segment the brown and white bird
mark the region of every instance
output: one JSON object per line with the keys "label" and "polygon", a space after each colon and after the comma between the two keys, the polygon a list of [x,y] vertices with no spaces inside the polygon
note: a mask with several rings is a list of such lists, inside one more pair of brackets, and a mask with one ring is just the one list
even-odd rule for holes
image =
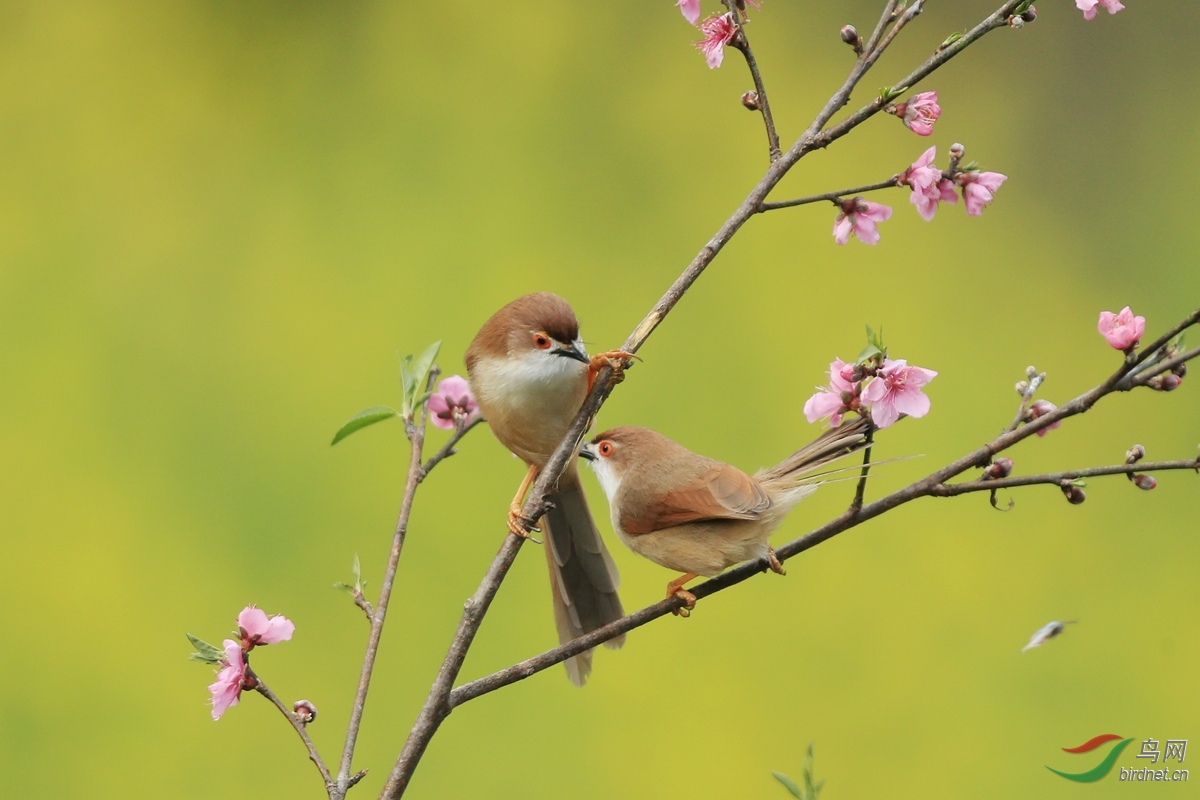
{"label": "brown and white bird", "polygon": [[829,431],[773,467],[757,472],[753,477],[732,466],[694,453],[654,430],[630,426],[614,428],[597,435],[579,454],[589,461],[607,495],[614,529],[630,549],[662,566],[685,574],[668,584],[667,596],[681,596],[691,610],[696,598],[682,587],[696,576],[714,576],[738,562],[765,558],[776,573],[784,572],[767,539],[797,503],[817,489],[816,472],[822,466],[867,446],[868,421],[861,419]]}
{"label": "brown and white bird", "polygon": [[[520,515],[525,494],[562,440],[580,408],[601,365],[608,363],[619,369],[631,355],[615,350],[590,358],[579,336],[579,323],[568,302],[550,292],[521,296],[498,311],[485,323],[467,350],[465,358],[470,384],[482,413],[497,439],[529,467],[509,510],[508,527],[515,535],[528,536],[529,521]],[[618,595],[619,575],[588,508],[573,458],[548,500],[552,504],[539,523],[545,532],[555,619],[560,642],[566,643],[624,615]],[[591,671],[591,650],[564,662],[571,682],[582,687]],[[621,647],[623,635],[605,644],[611,648]]]}

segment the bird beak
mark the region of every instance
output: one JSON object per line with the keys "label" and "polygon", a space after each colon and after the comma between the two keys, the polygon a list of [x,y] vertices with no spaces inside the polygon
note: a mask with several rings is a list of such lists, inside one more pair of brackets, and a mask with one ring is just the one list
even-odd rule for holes
{"label": "bird beak", "polygon": [[597,460],[597,455],[589,449],[592,445],[588,444],[583,447],[579,452],[579,456],[584,459],[589,461],[593,461]]}
{"label": "bird beak", "polygon": [[589,358],[578,350],[574,345],[568,345],[564,347],[559,347],[552,351],[553,354],[573,359],[581,362],[585,364],[590,364]]}

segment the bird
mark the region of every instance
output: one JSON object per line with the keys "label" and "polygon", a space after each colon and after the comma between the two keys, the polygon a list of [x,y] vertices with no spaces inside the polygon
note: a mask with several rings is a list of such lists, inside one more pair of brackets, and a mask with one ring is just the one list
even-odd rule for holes
{"label": "bird", "polygon": [[[567,300],[546,291],[519,297],[496,312],[481,328],[464,355],[469,384],[484,418],[498,441],[527,465],[527,472],[508,510],[508,529],[514,534],[528,538],[535,523],[545,532],[545,550],[549,567],[555,620],[560,643],[566,643],[625,615],[618,594],[619,574],[588,507],[574,457],[546,498],[550,505],[539,522],[522,517],[523,498],[567,432],[589,392],[602,365],[612,365],[619,377],[633,355],[616,349],[590,358],[579,334],[579,322]],[[582,687],[590,674],[593,654],[591,650],[564,661],[571,682]],[[623,644],[623,635],[605,643],[615,649]]]}
{"label": "bird", "polygon": [[698,576],[713,577],[736,563],[763,558],[775,573],[786,574],[768,539],[795,505],[818,488],[817,469],[869,445],[870,420],[860,419],[828,431],[776,465],[751,476],[733,466],[695,453],[660,433],[644,427],[624,426],[602,432],[581,449],[580,456],[589,462],[607,496],[613,526],[620,539],[634,552],[664,567],[684,574],[668,583],[666,597],[678,596],[686,602],[674,612],[687,617],[697,598],[682,587]]}

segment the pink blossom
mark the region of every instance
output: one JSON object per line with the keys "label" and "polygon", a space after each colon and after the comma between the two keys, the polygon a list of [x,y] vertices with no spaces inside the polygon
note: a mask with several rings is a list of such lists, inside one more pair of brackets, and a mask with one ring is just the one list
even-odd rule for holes
{"label": "pink blossom", "polygon": [[934,124],[942,113],[937,101],[937,91],[932,91],[919,94],[902,103],[896,104],[894,112],[904,123],[908,128],[918,135],[927,136],[931,135]]}
{"label": "pink blossom", "polygon": [[1145,331],[1145,318],[1141,316],[1134,316],[1130,308],[1126,306],[1117,315],[1107,311],[1101,312],[1098,323],[1098,329],[1112,348],[1123,351],[1128,350],[1140,340]]}
{"label": "pink blossom", "polygon": [[853,381],[854,364],[847,364],[838,358],[831,363],[829,372],[830,382],[828,387],[818,387],[818,391],[805,403],[804,412],[809,422],[814,423],[823,418],[829,417],[831,426],[836,427],[840,425],[844,414],[854,402],[858,393],[858,386]]}
{"label": "pink blossom", "polygon": [[726,13],[722,15],[713,15],[704,20],[700,27],[701,31],[705,38],[694,45],[704,54],[710,70],[720,67],[723,61],[723,49],[734,37],[739,29],[731,13]]}
{"label": "pink blossom", "polygon": [[454,375],[440,381],[436,391],[429,399],[429,408],[431,415],[431,421],[436,427],[447,429],[461,427],[478,412],[478,405],[467,381],[459,375]]}
{"label": "pink blossom", "polygon": [[237,620],[243,647],[247,652],[257,645],[268,645],[290,640],[295,630],[295,625],[288,619],[279,614],[269,618],[262,610],[249,605],[239,615]]}
{"label": "pink blossom", "polygon": [[993,172],[970,171],[961,173],[957,176],[957,182],[961,185],[963,197],[968,215],[978,216],[982,215],[984,207],[992,202],[994,194],[1007,179],[1006,175]]}
{"label": "pink blossom", "polygon": [[700,0],[678,0],[677,4],[683,16],[690,24],[695,25],[698,23],[701,12],[700,4]]}
{"label": "pink blossom", "polygon": [[837,244],[845,245],[852,234],[865,244],[873,245],[878,243],[880,236],[875,223],[888,220],[892,214],[892,209],[887,206],[867,201],[860,197],[839,202],[841,209],[836,217],[833,232]]}
{"label": "pink blossom", "polygon": [[930,147],[922,156],[900,175],[899,184],[911,186],[910,202],[917,207],[919,214],[927,221],[931,221],[935,215],[940,201],[956,203],[957,199],[952,182],[944,178],[941,170],[931,163],[936,156],[936,147]]}
{"label": "pink blossom", "polygon": [[1112,15],[1126,7],[1118,0],[1076,0],[1076,4],[1078,9],[1082,10],[1085,20],[1090,20],[1094,19],[1097,13],[1097,7],[1102,6]]}
{"label": "pink blossom", "polygon": [[[1057,406],[1049,401],[1040,399],[1033,402],[1028,411],[1028,417],[1031,422],[1056,410]],[[1040,437],[1044,437],[1049,431],[1059,427],[1061,423],[1061,419],[1035,432]]]}
{"label": "pink blossom", "polygon": [[225,653],[225,659],[214,683],[207,687],[211,694],[212,716],[214,720],[218,720],[227,708],[238,704],[246,675],[246,665],[240,643],[228,639],[223,642]]}
{"label": "pink blossom", "polygon": [[867,384],[862,396],[863,401],[869,405],[872,420],[878,428],[885,428],[895,423],[902,414],[917,418],[924,416],[930,410],[930,400],[920,389],[937,376],[938,372],[914,366],[910,367],[904,359],[885,359],[882,369],[877,372],[876,377]]}

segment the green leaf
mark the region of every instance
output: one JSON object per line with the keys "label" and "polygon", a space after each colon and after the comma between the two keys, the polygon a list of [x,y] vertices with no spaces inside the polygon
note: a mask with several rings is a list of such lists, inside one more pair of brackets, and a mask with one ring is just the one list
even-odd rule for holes
{"label": "green leaf", "polygon": [[938,49],[940,51],[950,46],[962,38],[962,34],[956,31],[949,35],[941,44]]}
{"label": "green leaf", "polygon": [[425,386],[442,343],[438,341],[429,346],[420,356],[405,356],[401,361],[401,374],[404,403],[402,410],[403,416],[407,419],[411,419],[416,409],[427,400],[429,395],[425,391]]}
{"label": "green leaf", "polygon": [[353,561],[352,570],[355,580],[356,585],[361,584],[361,573],[360,560],[358,554],[355,553]]}
{"label": "green leaf", "polygon": [[193,653],[189,656],[189,660],[199,661],[205,663],[213,665],[219,665],[225,662],[225,654],[223,649],[211,644],[188,633],[186,633],[187,638],[197,651]]}
{"label": "green leaf", "polygon": [[883,353],[879,348],[872,344],[868,344],[860,353],[855,363],[858,364],[863,364],[875,357],[883,355]]}
{"label": "green leaf", "polygon": [[335,582],[333,585],[335,589],[341,590],[352,596],[356,595],[355,587],[344,582]]}
{"label": "green leaf", "polygon": [[373,406],[354,416],[337,431],[332,441],[331,446],[336,444],[351,434],[361,429],[382,421],[399,416],[399,412],[387,406]]}
{"label": "green leaf", "polygon": [[772,772],[772,774],[793,796],[799,800],[804,800],[804,797],[798,784],[787,775],[777,772]]}

